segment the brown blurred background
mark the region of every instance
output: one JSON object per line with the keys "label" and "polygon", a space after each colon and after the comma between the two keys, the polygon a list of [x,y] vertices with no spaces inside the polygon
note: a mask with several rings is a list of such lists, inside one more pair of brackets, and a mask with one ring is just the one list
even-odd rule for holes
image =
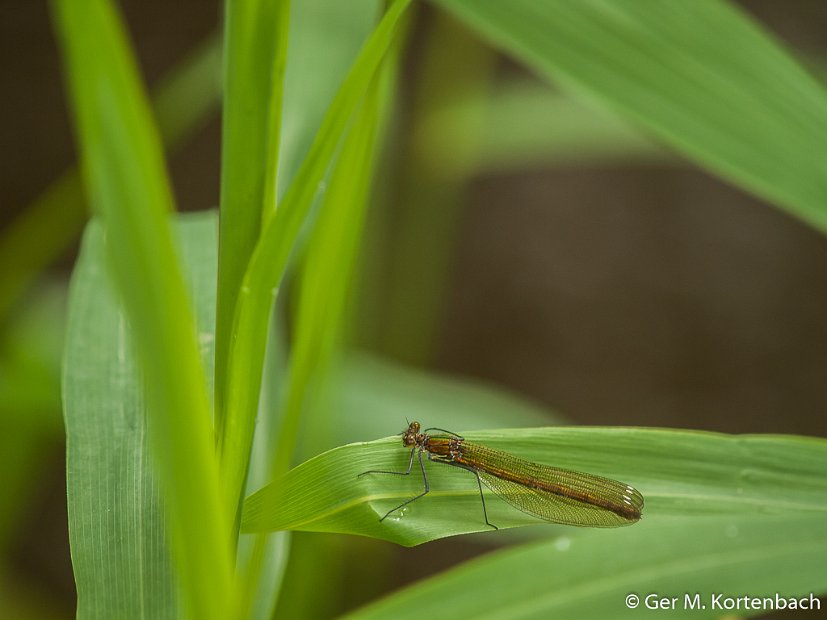
{"label": "brown blurred background", "polygon": [[[827,436],[827,320],[827,239],[792,218],[689,165],[672,159],[659,162],[574,163],[475,175],[462,194],[464,204],[451,228],[457,233],[448,259],[449,273],[431,367],[509,387],[562,413],[575,423],[665,426],[736,432],[794,433]],[[2,184],[0,225],[5,225],[73,162],[74,153],[55,48],[45,2],[5,0],[0,24]],[[68,554],[62,446],[57,441],[29,513],[28,526],[15,544],[11,566],[18,580],[49,592],[67,615],[72,615],[74,590]],[[219,26],[220,2],[131,0],[121,2],[147,80],[150,84]],[[816,67],[827,62],[827,11],[822,0],[760,1],[742,4]],[[220,122],[217,116],[170,161],[179,207],[190,211],[218,204]],[[67,278],[73,257],[71,253],[54,270],[56,278]],[[433,14],[422,10],[415,40],[427,29]],[[418,62],[415,43],[406,76],[415,81]],[[517,74],[521,70],[503,59],[497,74]]]}

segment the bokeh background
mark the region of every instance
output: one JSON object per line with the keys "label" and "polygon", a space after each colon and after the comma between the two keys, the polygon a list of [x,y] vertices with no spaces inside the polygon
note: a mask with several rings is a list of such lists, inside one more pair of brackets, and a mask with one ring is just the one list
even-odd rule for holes
{"label": "bokeh background", "polygon": [[[418,11],[400,91],[399,108],[383,164],[383,186],[376,192],[357,311],[358,345],[409,365],[476,379],[523,395],[577,423],[679,427],[742,433],[792,433],[827,436],[827,327],[827,240],[806,225],[709,175],[612,120],[605,123],[624,139],[599,139],[605,114],[559,96],[561,108],[548,110],[551,89],[425,5]],[[64,460],[58,390],[63,298],[76,249],[69,249],[0,322],[0,446],[7,484],[0,499],[0,617],[72,617],[75,608],[66,524]],[[0,223],[6,230],[37,196],[75,161],[56,48],[45,2],[5,0],[0,25],[0,128],[2,193]],[[211,0],[120,2],[150,86],[219,29],[221,5]],[[343,539],[340,543],[354,563],[332,609],[349,608],[380,592],[487,550],[473,541],[439,540],[426,549],[396,550],[375,541]],[[196,210],[218,205],[221,121],[217,110],[169,159],[179,209]],[[820,0],[759,1],[741,3],[819,75],[827,74],[827,11]],[[358,560],[379,554],[395,568],[378,575]],[[433,50],[439,45],[452,47],[435,72]]]}

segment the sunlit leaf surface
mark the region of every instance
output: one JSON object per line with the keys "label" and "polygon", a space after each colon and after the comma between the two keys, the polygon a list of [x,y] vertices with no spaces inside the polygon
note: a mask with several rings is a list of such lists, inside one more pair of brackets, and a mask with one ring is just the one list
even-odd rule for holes
{"label": "sunlit leaf surface", "polygon": [[[792,436],[732,435],[702,432],[625,428],[562,427],[466,433],[466,438],[533,461],[600,475],[630,484],[640,490],[646,499],[641,523],[682,516],[706,517],[723,515],[746,516],[797,514],[827,517],[827,441]],[[243,521],[245,531],[285,529],[359,534],[411,545],[462,533],[490,530],[484,523],[476,481],[470,473],[436,463],[425,462],[432,490],[430,494],[380,523],[379,516],[422,490],[422,478],[415,468],[410,476],[357,475],[370,469],[404,471],[410,454],[398,437],[340,447],[306,462],[289,472],[283,485],[285,495],[281,496],[276,485],[266,487],[246,499]],[[542,523],[492,496],[487,502],[490,520],[501,528]],[[440,421],[423,419],[426,426]]]}

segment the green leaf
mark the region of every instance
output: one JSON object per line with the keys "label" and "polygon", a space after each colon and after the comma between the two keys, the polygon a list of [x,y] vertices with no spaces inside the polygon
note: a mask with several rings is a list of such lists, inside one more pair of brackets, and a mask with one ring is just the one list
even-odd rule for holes
{"label": "green leaf", "polygon": [[[78,616],[96,618],[179,618],[175,576],[171,568],[159,498],[157,470],[148,443],[145,397],[132,334],[111,276],[106,268],[106,252],[101,224],[93,220],[87,230],[71,287],[68,333],[64,373],[64,392],[67,445],[67,477],[70,541],[78,598]],[[198,313],[197,324],[203,364],[211,377],[214,326],[217,218],[213,212],[183,216],[179,228],[180,249],[187,268],[188,288]],[[185,449],[182,459],[190,457]]]}
{"label": "green leaf", "polygon": [[227,368],[228,374],[226,397],[228,412],[219,448],[222,465],[222,485],[225,497],[238,497],[240,507],[254,429],[266,341],[261,335],[266,334],[274,290],[278,290],[293,246],[348,123],[393,41],[410,0],[397,0],[391,6],[364,47],[328,111],[310,150],[274,216],[269,219],[252,254],[238,301]]}
{"label": "green leaf", "polygon": [[[232,595],[231,541],[221,508],[211,412],[194,321],[168,219],[174,206],[159,137],[123,27],[111,3],[103,0],[78,3],[71,0],[54,1],[55,20],[65,62],[87,192],[102,227],[106,257],[96,256],[99,268],[109,268],[115,288],[123,304],[127,337],[134,346],[143,385],[147,393],[147,424],[153,456],[158,464],[158,479],[167,510],[170,542],[187,612],[198,618],[223,618]],[[103,341],[93,349],[82,348],[74,363],[87,356],[92,360],[107,353]],[[67,389],[72,389],[72,363],[67,364]],[[67,421],[82,409],[67,410]],[[75,311],[75,324],[85,319]]]}
{"label": "green leaf", "polygon": [[219,435],[223,433],[225,408],[224,395],[232,326],[239,291],[250,257],[261,232],[262,223],[275,211],[276,181],[282,102],[282,90],[287,50],[290,0],[228,0],[226,4],[225,27],[224,97],[222,123],[221,213],[216,351],[216,415]]}
{"label": "green leaf", "polygon": [[[793,436],[738,436],[701,432],[624,428],[561,427],[470,432],[465,437],[534,461],[605,476],[636,486],[645,496],[644,521],[679,516],[779,514],[815,513],[827,517],[827,481],[822,474],[827,468],[827,441]],[[265,487],[246,499],[242,526],[245,532],[288,529],[359,534],[411,545],[452,535],[485,530],[476,481],[470,474],[435,463],[426,463],[432,493],[409,506],[402,515],[392,516],[380,523],[379,516],[422,491],[422,480],[414,468],[410,477],[373,475],[356,477],[366,470],[404,471],[410,454],[398,437],[336,448],[306,462],[289,472],[282,482]],[[514,508],[502,501],[491,498],[487,503],[490,520],[502,529],[539,522]],[[422,420],[427,425],[438,420]]]}
{"label": "green leaf", "polygon": [[657,0],[515,0],[505,3],[500,0],[435,0],[504,50],[562,86],[616,109],[707,169],[777,205],[822,231],[827,231],[827,92],[777,42],[732,4],[719,0],[674,3]]}
{"label": "green leaf", "polygon": [[[239,537],[238,548],[237,574],[242,585],[236,617],[244,617],[250,620],[272,620],[276,602],[281,596],[288,559],[293,556],[293,532],[275,532]],[[266,414],[258,416],[246,485],[247,493],[272,480],[271,471],[272,459],[277,439],[278,421],[275,416]],[[274,312],[268,337],[267,352],[264,369],[264,376],[269,378],[263,385],[260,412],[271,412],[276,410],[281,402],[285,372],[285,348],[282,339],[281,326]]]}
{"label": "green leaf", "polygon": [[[302,413],[308,401],[326,390],[332,364],[338,355],[341,344],[348,299],[353,283],[354,267],[360,246],[381,131],[386,121],[397,68],[398,54],[393,54],[367,89],[361,108],[355,114],[330,173],[330,180],[314,225],[302,271],[291,354],[290,377],[285,405],[281,413],[281,428],[273,466],[274,477],[278,478],[286,472],[296,451]],[[311,445],[318,445],[329,424],[317,418],[309,427]]]}
{"label": "green leaf", "polygon": [[[296,323],[291,345],[291,363],[285,399],[281,402],[277,443],[271,455],[270,479],[280,477],[288,468],[297,451],[300,422],[308,401],[317,401],[319,394],[324,392],[329,380],[329,371],[341,343],[342,320],[353,275],[353,268],[361,236],[373,173],[379,131],[385,124],[392,83],[390,75],[395,75],[398,54],[393,54],[370,84],[360,108],[355,114],[330,172],[330,181],[324,195],[318,216],[315,220],[302,274]],[[310,436],[309,443],[316,449],[320,431],[327,426],[320,415],[306,428]],[[256,540],[255,549],[263,550],[265,539],[261,534]],[[254,561],[252,573],[260,572]]]}
{"label": "green leaf", "polygon": [[[790,515],[761,518],[738,516],[703,519],[683,518],[647,522],[620,530],[592,530],[574,538],[564,537],[492,553],[416,584],[346,617],[353,620],[436,617],[446,609],[461,609],[463,617],[479,619],[579,618],[584,619],[659,617],[720,618],[733,613],[740,617],[763,612],[741,610],[734,612],[713,605],[713,595],[763,597],[808,597],[827,590],[827,522],[823,515],[811,516]],[[675,599],[675,611],[646,609],[646,596],[653,594],[659,598]],[[638,597],[638,607],[632,611],[625,604],[630,593]],[[687,609],[687,595],[693,605],[698,594],[697,607]]]}

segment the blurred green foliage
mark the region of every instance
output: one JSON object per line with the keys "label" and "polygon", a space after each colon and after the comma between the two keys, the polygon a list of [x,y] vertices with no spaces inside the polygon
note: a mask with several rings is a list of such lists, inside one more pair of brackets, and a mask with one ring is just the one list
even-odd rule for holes
{"label": "blurred green foliage", "polygon": [[[251,493],[296,460],[333,446],[399,431],[406,415],[460,429],[538,426],[561,420],[532,404],[492,389],[402,366],[390,359],[429,362],[466,182],[478,171],[597,160],[670,161],[681,155],[821,230],[825,229],[827,94],[783,46],[727,1],[707,0],[678,7],[653,0],[512,0],[434,0],[440,9],[426,35],[407,135],[397,136],[401,148],[375,171],[382,114],[396,103],[391,87],[404,41],[406,2],[392,2],[379,29],[379,3],[299,2],[228,0],[227,12],[221,230],[213,213],[173,221],[175,247],[166,213],[172,206],[158,139],[177,145],[214,112],[221,95],[221,42],[209,40],[160,87],[151,116],[119,17],[108,0],[88,4],[54,1],[76,113],[87,188],[100,222],[90,226],[74,278],[64,391],[68,446],[70,527],[80,617],[177,616],[181,600],[195,617],[224,617],[230,608],[255,617],[282,616],[328,617],[379,592],[372,581],[359,593],[344,593],[342,576],[355,570],[345,557],[357,555],[366,579],[383,584],[392,563],[386,547],[318,534],[288,534],[243,536],[238,558],[245,587],[233,583],[223,540],[237,537],[221,515],[234,516],[252,442]],[[672,431],[572,428],[478,435],[527,457],[602,472],[641,485],[649,511],[641,524],[618,533],[526,528],[528,542],[432,578],[362,610],[355,617],[410,616],[453,607],[495,617],[618,616],[623,593],[641,590],[783,590],[787,595],[826,591],[824,519],[808,512],[823,512],[823,441],[780,437],[731,437]],[[58,370],[65,318],[63,285],[41,284],[40,273],[74,241],[86,217],[80,175],[70,170],[5,232],[0,243],[0,413],[4,483],[0,500],[0,541],[6,550],[37,486],[46,453],[59,436]],[[284,528],[355,533],[410,544],[477,530],[474,485],[437,469],[438,492],[399,523],[377,524],[384,506],[411,493],[418,481],[355,480],[357,470],[405,465],[397,439],[341,447],[306,462],[247,500],[246,527],[255,531]],[[223,458],[223,495],[214,468],[207,392],[215,343],[219,347],[218,433],[238,434]],[[499,79],[492,45],[562,88],[565,94],[525,80]],[[53,613],[11,586],[1,571],[4,613],[43,618]],[[272,296],[284,283],[296,285],[296,304],[278,303],[274,324],[284,337],[269,339],[269,365],[264,360]],[[518,526],[530,520],[499,506],[498,522]],[[392,227],[390,182],[403,189]],[[257,296],[253,315],[237,310],[251,288]],[[366,217],[370,186],[377,186],[378,210]],[[506,532],[482,537],[496,546],[514,538]],[[387,259],[384,265],[367,263],[365,246]],[[348,350],[355,340],[387,357]],[[354,314],[385,320],[355,322]]]}

